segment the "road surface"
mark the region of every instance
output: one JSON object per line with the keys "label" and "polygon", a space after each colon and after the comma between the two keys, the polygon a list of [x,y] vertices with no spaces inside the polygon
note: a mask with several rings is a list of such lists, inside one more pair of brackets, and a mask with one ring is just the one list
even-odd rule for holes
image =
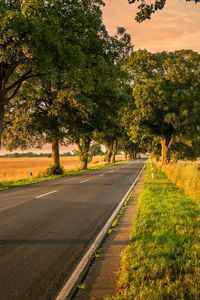
{"label": "road surface", "polygon": [[42,300],[54,299],[96,236],[129,188],[144,164],[144,160],[136,160],[117,165],[112,167],[90,172],[72,177],[68,177],[24,187],[9,190],[0,192],[0,299],[5,300],[44,299]]}

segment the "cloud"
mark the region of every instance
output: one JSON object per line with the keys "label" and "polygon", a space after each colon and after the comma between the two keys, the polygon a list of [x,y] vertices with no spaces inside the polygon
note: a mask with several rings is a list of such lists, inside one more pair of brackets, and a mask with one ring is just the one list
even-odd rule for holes
{"label": "cloud", "polygon": [[113,34],[118,26],[122,26],[126,28],[127,32],[131,34],[133,43],[136,50],[145,48],[151,52],[164,51],[162,50],[172,51],[182,49],[191,49],[200,53],[200,4],[195,4],[191,2],[186,2],[183,0],[167,0],[167,4],[165,8],[153,15],[152,19],[144,22],[140,24],[135,21],[134,17],[137,11],[137,5],[129,5],[127,0],[106,0],[106,5],[103,12],[104,21],[110,33]]}

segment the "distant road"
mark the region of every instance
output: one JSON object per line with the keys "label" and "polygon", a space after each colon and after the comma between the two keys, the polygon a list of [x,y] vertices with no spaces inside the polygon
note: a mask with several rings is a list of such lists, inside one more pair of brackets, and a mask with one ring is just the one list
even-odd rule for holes
{"label": "distant road", "polygon": [[33,185],[0,192],[0,300],[49,299],[54,299],[57,294],[80,260],[83,255],[90,245],[99,231],[103,226],[131,185],[144,164],[145,160],[136,160],[120,164],[112,167],[90,172],[80,175],[58,179]]}

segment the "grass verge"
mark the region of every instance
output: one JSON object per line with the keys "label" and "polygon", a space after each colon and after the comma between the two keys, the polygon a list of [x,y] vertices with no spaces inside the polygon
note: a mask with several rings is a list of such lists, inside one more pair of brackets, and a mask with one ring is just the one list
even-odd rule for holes
{"label": "grass verge", "polygon": [[6,190],[12,188],[34,184],[46,181],[54,180],[60,178],[70,176],[74,176],[89,172],[89,171],[93,171],[104,168],[108,168],[125,162],[126,161],[120,161],[113,164],[107,164],[93,167],[89,168],[86,170],[77,170],[66,172],[62,175],[47,176],[34,178],[31,180],[27,179],[23,180],[0,182],[0,191],[2,190]]}
{"label": "grass verge", "polygon": [[155,179],[151,178],[150,166],[148,166],[146,172],[144,187],[139,198],[138,205],[137,214],[132,228],[130,244],[125,251],[122,260],[122,264],[117,285],[117,295],[112,299],[122,299],[126,300],[141,299],[147,300],[168,299],[200,299],[199,278],[199,266],[200,250],[199,243],[200,229],[199,220],[200,212],[197,204],[172,184],[162,172],[158,169],[155,175]]}

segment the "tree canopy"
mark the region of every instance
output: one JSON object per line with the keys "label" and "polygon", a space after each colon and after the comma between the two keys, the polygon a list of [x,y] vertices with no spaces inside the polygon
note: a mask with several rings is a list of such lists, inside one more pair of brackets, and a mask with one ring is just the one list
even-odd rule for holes
{"label": "tree canopy", "polygon": [[[151,19],[152,14],[153,14],[157,11],[163,9],[166,4],[167,0],[156,0],[152,1],[140,0],[128,0],[129,3],[132,4],[137,2],[138,4],[138,11],[135,18],[137,22],[142,22],[147,19]],[[200,2],[200,0],[184,0],[187,2],[191,1],[196,3]],[[180,4],[181,6],[181,3]]]}
{"label": "tree canopy", "polygon": [[186,145],[191,147],[195,144],[199,137],[199,133],[200,123],[199,119],[200,111],[200,55],[190,50],[184,50],[172,52],[165,52],[152,54],[144,50],[139,50],[133,54],[128,63],[127,69],[133,82],[132,86],[134,103],[136,108],[132,112],[132,124],[130,128],[130,134],[134,140],[141,136],[143,140],[147,138],[147,141],[151,139],[160,144],[162,149],[162,159],[163,163],[170,159],[170,151],[179,144]]}

